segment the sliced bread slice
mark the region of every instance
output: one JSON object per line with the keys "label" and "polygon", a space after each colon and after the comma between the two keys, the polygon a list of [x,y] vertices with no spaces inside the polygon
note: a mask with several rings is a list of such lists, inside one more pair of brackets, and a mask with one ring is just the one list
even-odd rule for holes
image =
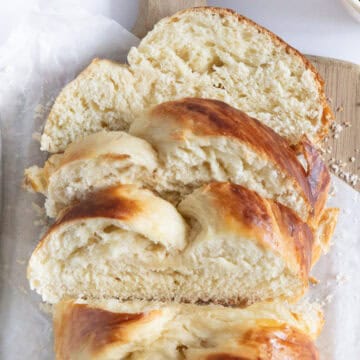
{"label": "sliced bread slice", "polygon": [[135,183],[156,191],[163,197],[177,204],[184,196],[200,186],[211,181],[227,181],[247,187],[258,192],[261,196],[275,200],[291,208],[305,221],[315,225],[322,212],[327,198],[330,180],[329,172],[315,148],[304,139],[300,151],[306,157],[307,165],[303,166],[289,143],[265,125],[220,101],[195,98],[189,98],[158,105],[135,120],[130,129],[131,134],[138,136],[144,140],[119,132],[93,134],[70,145],[66,150],[63,156],[58,154],[51,158],[42,170],[35,167],[25,170],[25,183],[35,190],[44,192],[47,196],[46,206],[48,215],[53,217],[64,207],[81,198],[90,191],[121,183]]}
{"label": "sliced bread slice", "polygon": [[55,351],[57,360],[70,359],[98,360],[102,359],[163,360],[177,359],[206,360],[224,359],[271,360],[318,360],[318,354],[314,341],[322,329],[323,321],[322,312],[316,304],[292,306],[282,303],[259,303],[243,309],[209,305],[176,304],[172,303],[121,302],[114,300],[91,302],[68,300],[55,305],[54,318]]}
{"label": "sliced bread slice", "polygon": [[41,141],[41,149],[52,152],[63,152],[68,144],[86,135],[103,129],[116,130],[126,129],[143,110],[153,105],[187,96],[218,99],[224,101],[258,119],[289,140],[291,144],[298,144],[306,133],[311,142],[317,142],[327,133],[329,124],[333,117],[325,97],[323,83],[319,75],[307,59],[275,35],[252,21],[227,9],[206,7],[185,10],[160,21],[155,27],[141,42],[138,48],[133,48],[128,55],[128,66],[114,63],[107,60],[96,60],[60,93],[53,106],[46,123]]}
{"label": "sliced bread slice", "polygon": [[[44,301],[54,303],[66,297],[107,298],[195,302],[210,302],[239,305],[278,298],[297,300],[307,290],[309,271],[312,265],[312,254],[320,235],[316,234],[289,209],[240,186],[227,183],[213,183],[197,190],[180,203],[179,210],[188,220],[188,227],[184,223],[182,218],[170,204],[146,190],[124,185],[97,192],[65,211],[42,239],[31,257],[28,268],[28,277],[32,288],[42,295]],[[321,237],[321,241],[326,245],[327,239]],[[327,228],[325,223],[320,229]]]}
{"label": "sliced bread slice", "polygon": [[43,169],[34,166],[25,170],[24,182],[27,189],[43,193],[46,197],[45,207],[48,216],[56,217],[61,210],[67,206],[82,198],[89,192],[119,184],[134,184],[142,185],[145,179],[151,179],[155,170],[158,166],[157,155],[150,145],[144,140],[132,136],[124,132],[102,132],[90,135],[68,146],[64,154],[56,154],[50,157]]}
{"label": "sliced bread slice", "polygon": [[196,98],[187,98],[181,100],[162,103],[134,121],[129,132],[148,141],[157,152],[162,166],[157,173],[158,180],[155,184],[155,190],[164,195],[170,192],[171,198],[179,198],[205,183],[212,181],[227,181],[244,186],[259,193],[263,197],[273,199],[295,211],[305,221],[315,224],[325,205],[328,195],[330,176],[327,168],[315,148],[304,138],[302,144],[302,152],[308,164],[304,167],[287,141],[259,121],[220,101]]}

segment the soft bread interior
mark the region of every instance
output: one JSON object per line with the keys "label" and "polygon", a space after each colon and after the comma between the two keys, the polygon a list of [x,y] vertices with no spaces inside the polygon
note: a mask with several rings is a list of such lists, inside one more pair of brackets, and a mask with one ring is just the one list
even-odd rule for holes
{"label": "soft bread interior", "polygon": [[305,167],[287,141],[255,119],[223,102],[210,99],[186,98],[181,100],[165,102],[153,108],[135,120],[130,128],[130,133],[148,141],[157,152],[162,165],[157,171],[159,179],[154,185],[156,190],[165,197],[168,192],[175,199],[212,180],[219,181],[230,181],[256,191],[263,197],[272,199],[292,209],[305,221],[317,219],[323,210],[327,196],[330,179],[328,170],[313,145],[304,138],[301,144],[305,160]]}
{"label": "soft bread interior", "polygon": [[[173,84],[171,99],[176,99],[181,94],[222,100],[258,119],[295,144],[301,139],[300,134],[308,134],[312,141],[322,126],[324,96],[321,91],[321,85],[313,68],[295,51],[268,32],[264,32],[259,26],[226,10],[220,9],[196,9],[192,11],[185,11],[160,21],[150,33],[145,37],[137,48],[132,48],[127,59],[132,67],[138,69],[142,67],[160,74]],[[164,88],[159,81],[155,89],[156,98],[163,101],[169,89]]]}
{"label": "soft bread interior", "polygon": [[[43,170],[35,167],[27,169],[25,173],[25,183],[30,184],[30,189],[40,189],[39,185],[33,184],[46,183],[41,188],[47,197],[45,204],[48,216],[55,217],[63,208],[84,197],[89,192],[118,184],[135,184],[149,188],[155,191],[164,198],[176,204],[183,198],[197,188],[212,181],[227,181],[244,186],[259,193],[263,197],[273,199],[291,208],[305,220],[308,216],[308,207],[302,195],[292,180],[274,164],[246,145],[225,137],[202,137],[188,136],[184,141],[178,142],[174,140],[169,136],[164,139],[164,130],[151,132],[139,131],[134,129],[134,133],[145,138],[153,145],[157,152],[160,161],[156,167],[157,156],[150,146],[143,151],[143,159],[149,156],[150,160],[141,164],[135,162],[125,145],[121,151],[111,151],[107,154],[95,155],[66,162],[46,177]],[[104,135],[102,144],[106,144],[108,138]],[[122,145],[121,138],[117,145]],[[94,133],[91,137],[98,136]],[[79,144],[88,138],[84,138]]]}
{"label": "soft bread interior", "polygon": [[326,101],[321,80],[315,70],[304,57],[274,35],[247,19],[225,9],[203,8],[185,11],[163,20],[143,39],[138,48],[133,48],[128,55],[129,66],[117,64],[107,60],[96,60],[72,82],[65,87],[56,100],[47,121],[41,141],[41,149],[52,152],[63,151],[68,144],[86,135],[103,129],[116,130],[126,129],[143,110],[153,105],[187,96],[218,99],[246,112],[268,125],[293,144],[299,143],[305,133],[314,143],[327,133],[328,124],[332,117]]}
{"label": "soft bread interior", "polygon": [[31,287],[39,292],[45,301],[54,303],[67,296],[95,298],[101,297],[127,299],[137,299],[196,302],[195,301],[242,304],[250,303],[263,299],[283,297],[289,298],[298,297],[303,289],[303,282],[286,267],[285,261],[270,251],[265,250],[249,239],[237,238],[216,239],[216,249],[209,244],[201,244],[201,238],[183,253],[170,255],[162,244],[155,244],[147,238],[136,233],[124,230],[114,221],[90,220],[81,224],[77,223],[53,237],[37,251],[30,262],[28,275]]}
{"label": "soft bread interior", "polygon": [[46,196],[45,208],[48,216],[55,217],[62,209],[83,198],[90,192],[119,184],[129,184],[142,185],[147,183],[153,178],[153,173],[158,166],[157,155],[153,149],[146,141],[123,132],[102,132],[90,135],[81,140],[71,144],[62,155],[58,154],[51,156],[43,168],[31,167],[25,171],[25,185],[28,189],[43,192]]}
{"label": "soft bread interior", "polygon": [[95,59],[78,77],[63,89],[57,98],[51,110],[41,141],[41,149],[53,152],[64,151],[67,145],[88,134],[98,132],[105,129],[118,130],[125,130],[131,120],[132,107],[138,108],[142,106],[142,99],[136,85],[138,81],[127,65],[118,64],[109,60],[101,60]]}
{"label": "soft bread interior", "polygon": [[244,186],[259,193],[263,197],[273,199],[291,208],[300,215],[303,219],[307,219],[309,211],[303,195],[293,181],[273,163],[261,154],[245,144],[226,137],[218,136],[199,137],[189,134],[183,139],[178,141],[169,135],[164,138],[165,127],[162,132],[157,132],[155,127],[149,130],[145,127],[140,131],[141,121],[134,122],[133,133],[149,141],[158,152],[160,160],[164,166],[157,171],[156,176],[159,180],[154,182],[154,189],[165,198],[176,203],[195,189],[212,181],[227,181]]}
{"label": "soft bread interior", "polygon": [[79,301],[63,301],[55,307],[54,319],[55,335],[55,351],[58,359],[65,358],[90,359],[191,359],[243,358],[250,359],[268,358],[270,353],[273,358],[310,359],[317,359],[317,352],[313,342],[321,329],[323,321],[321,312],[315,304],[307,304],[306,312],[299,307],[277,302],[256,304],[243,309],[228,308],[212,305],[199,306],[186,304],[134,302],[119,302],[115,300],[91,303]]}

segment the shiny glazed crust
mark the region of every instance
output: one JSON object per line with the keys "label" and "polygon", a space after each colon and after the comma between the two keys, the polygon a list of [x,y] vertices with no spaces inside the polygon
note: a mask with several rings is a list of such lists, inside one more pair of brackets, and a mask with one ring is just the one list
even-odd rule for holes
{"label": "shiny glazed crust", "polygon": [[330,183],[330,175],[328,170],[314,146],[305,138],[300,146],[307,162],[307,169],[306,171],[298,159],[296,153],[290,146],[288,142],[270,128],[241,111],[234,108],[221,101],[197,98],[186,98],[182,100],[168,102],[155,106],[150,112],[150,118],[165,118],[182,125],[173,134],[174,140],[181,139],[184,133],[189,130],[197,136],[217,136],[232,137],[246,144],[256,152],[269,160],[284,173],[286,177],[291,179],[295,187],[299,189],[306,202],[310,216],[309,223],[315,224],[325,205]]}
{"label": "shiny glazed crust", "polygon": [[[312,250],[314,243],[314,238],[313,233],[309,226],[305,223],[290,209],[274,201],[263,198],[256,193],[241,186],[228,183],[220,183],[214,182],[193,193],[190,197],[195,196],[201,201],[202,196],[211,200],[207,203],[204,202],[204,208],[212,208],[217,209],[218,217],[214,222],[219,222],[219,228],[221,225],[224,234],[229,230],[237,234],[241,237],[254,238],[262,246],[276,253],[284,259],[290,269],[294,270],[304,280],[304,287],[306,287],[309,273],[312,263]],[[184,202],[180,207],[184,206]]]}
{"label": "shiny glazed crust", "polygon": [[[46,243],[50,240],[51,236],[63,225],[67,226],[72,223],[95,218],[112,219],[117,220],[121,224],[128,228],[135,228],[141,233],[150,239],[154,238],[158,239],[169,237],[168,244],[170,248],[173,246],[177,247],[181,242],[180,248],[184,246],[185,228],[185,224],[181,216],[171,204],[156,196],[151,192],[133,185],[118,185],[94,192],[87,195],[85,199],[76,203],[61,211],[55,223],[51,226],[42,238],[34,251],[32,257]],[[167,222],[161,223],[162,218],[166,214],[168,223],[173,227],[170,231],[167,227]],[[171,230],[178,232],[169,235]],[[176,239],[180,240],[178,245]]]}
{"label": "shiny glazed crust", "polygon": [[[56,306],[54,316],[55,342],[56,360],[74,359],[106,359],[110,358],[125,359],[131,354],[131,359],[138,359],[150,352],[150,358],[163,359],[174,359],[181,355],[181,359],[214,360],[318,360],[319,356],[312,337],[282,319],[266,318],[259,319],[255,314],[252,319],[249,313],[243,317],[242,310],[209,306],[197,306],[179,305],[176,309],[181,314],[174,318],[174,308],[167,308],[166,304],[159,308],[142,312],[119,313],[98,307],[85,304],[79,304],[72,301],[63,301]],[[188,315],[186,311],[187,306],[191,312],[206,311],[216,319],[209,318],[209,326],[204,329],[194,322],[194,316]],[[187,336],[181,336],[183,329],[179,328],[177,339],[168,335],[174,326],[173,321],[183,322],[187,318]],[[215,325],[217,321],[225,312],[226,325],[221,324],[221,334]],[[163,322],[162,318],[171,317]],[[294,312],[292,316],[300,316]],[[200,345],[197,338],[201,338]],[[177,345],[175,350],[173,342]],[[219,309],[223,314],[218,313]]]}

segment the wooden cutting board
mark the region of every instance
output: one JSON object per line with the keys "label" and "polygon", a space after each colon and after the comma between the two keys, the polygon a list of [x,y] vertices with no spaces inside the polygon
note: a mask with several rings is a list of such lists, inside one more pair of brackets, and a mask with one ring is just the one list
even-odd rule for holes
{"label": "wooden cutting board", "polygon": [[[328,98],[335,115],[335,122],[333,126],[338,131],[330,131],[328,142],[323,143],[326,150],[325,157],[328,161],[330,168],[336,175],[345,180],[356,189],[360,191],[360,66],[349,62],[324,57],[312,56],[307,56],[315,66],[325,81],[326,91]],[[351,181],[351,176],[355,176],[359,177],[358,183]],[[338,168],[340,160],[343,164]]]}
{"label": "wooden cutting board", "polygon": [[[333,110],[336,117],[336,121],[323,145],[324,151],[324,156],[328,162],[331,171],[346,181],[352,186],[360,191],[360,66],[349,62],[324,57],[310,56],[308,57],[319,71],[326,83],[326,93]],[[138,17],[133,30],[134,34],[141,38],[150,30],[157,21],[166,16],[174,14],[177,11],[185,8],[197,6],[206,6],[206,0],[140,0]]]}

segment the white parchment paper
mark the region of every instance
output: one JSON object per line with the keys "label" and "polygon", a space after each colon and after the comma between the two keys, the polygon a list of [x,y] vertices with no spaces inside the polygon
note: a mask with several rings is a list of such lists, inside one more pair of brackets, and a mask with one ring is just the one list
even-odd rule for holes
{"label": "white parchment paper", "polygon": [[[102,16],[94,16],[80,9],[60,7],[55,9],[49,8],[29,15],[21,27],[16,30],[4,47],[0,48],[0,115],[2,138],[2,196],[0,242],[0,360],[33,359],[53,359],[51,318],[40,307],[40,298],[29,289],[26,277],[26,266],[29,257],[44,229],[44,225],[37,216],[33,202],[41,205],[43,200],[40,196],[28,194],[21,190],[21,185],[24,168],[34,164],[42,165],[47,155],[39,152],[39,144],[34,133],[40,132],[53,100],[63,86],[72,79],[95,57],[105,57],[123,62],[130,47],[137,44],[138,40],[115,22]],[[323,359],[350,360],[360,359],[360,203],[359,194],[337,178],[333,178],[337,193],[330,201],[331,205],[342,209],[331,252],[320,260],[313,273],[321,283],[311,289],[311,297],[324,303],[327,322],[318,343]]]}

